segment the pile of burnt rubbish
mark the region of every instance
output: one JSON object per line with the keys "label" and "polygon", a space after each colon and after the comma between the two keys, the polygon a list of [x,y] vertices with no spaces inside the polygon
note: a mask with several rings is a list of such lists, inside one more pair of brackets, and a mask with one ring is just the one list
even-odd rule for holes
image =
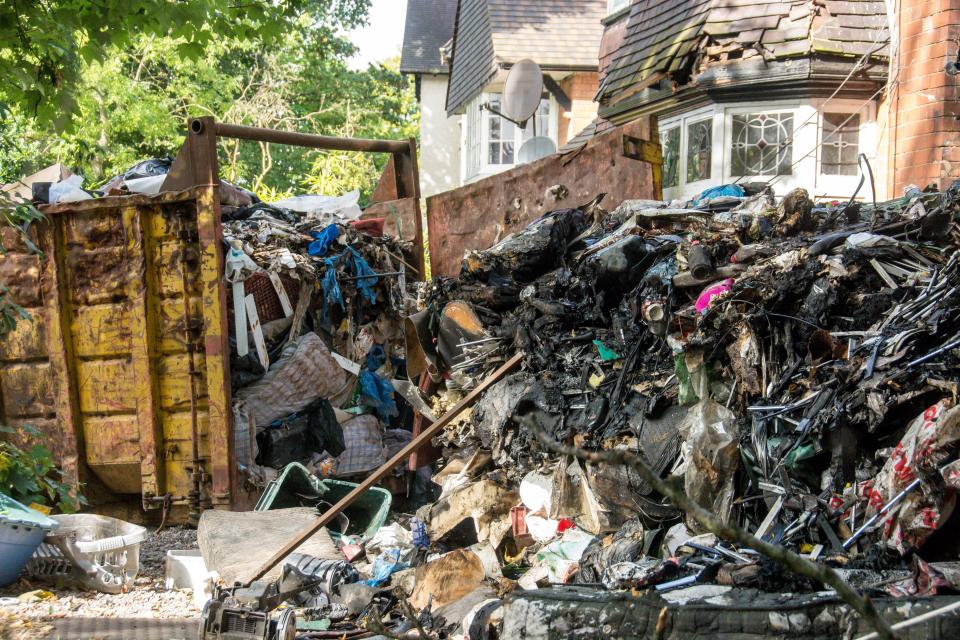
{"label": "pile of burnt rubbish", "polygon": [[[955,517],[960,411],[955,405],[960,341],[959,186],[942,192],[912,190],[899,200],[873,205],[850,202],[817,205],[800,189],[776,201],[768,192],[716,197],[690,209],[630,200],[608,213],[598,203],[551,212],[487,250],[467,254],[459,278],[435,278],[419,287],[418,310],[404,319],[404,367],[408,379],[428,381],[442,433],[433,440],[440,457],[429,471],[436,494],[412,513],[391,512],[391,523],[356,535],[335,535],[335,553],[312,573],[327,580],[300,619],[322,621],[326,633],[386,632],[393,637],[688,637],[712,631],[738,637],[855,637],[872,629],[824,585],[711,531],[651,486],[634,465],[591,462],[589,452],[634,452],[651,471],[723,521],[838,572],[845,582],[875,599],[882,615],[909,625],[959,609],[929,596],[956,593],[960,580]],[[932,637],[949,637],[958,621],[953,613]],[[298,557],[282,566],[287,578],[307,561]],[[521,353],[523,367],[502,376]]]}
{"label": "pile of burnt rubbish", "polygon": [[[435,637],[439,638],[692,637],[709,632],[738,637],[855,637],[872,630],[831,589],[713,530],[659,491],[637,465],[598,460],[595,453],[625,453],[722,521],[837,572],[892,621],[940,618],[939,637],[950,637],[960,618],[943,623],[942,596],[960,591],[960,518],[954,510],[960,479],[960,407],[956,406],[960,368],[960,183],[942,191],[913,189],[894,201],[814,203],[802,188],[776,199],[769,191],[721,187],[688,204],[630,200],[607,212],[600,197],[580,208],[552,211],[490,248],[465,255],[460,276],[417,283],[413,246],[384,232],[384,220],[362,220],[356,196],[298,196],[268,204],[239,189],[222,195],[236,458],[249,487],[265,487],[253,512],[204,511],[199,521],[198,544],[210,603],[203,611],[200,638],[218,638],[241,623],[258,637]],[[421,464],[399,500],[372,482],[388,472],[404,477],[397,462],[434,432],[432,452],[419,449]]]}
{"label": "pile of burnt rubbish", "polygon": [[408,320],[407,369],[413,375],[423,369],[439,384],[438,410],[453,403],[514,353],[523,353],[525,366],[493,386],[434,442],[444,454],[434,481],[443,488],[439,501],[421,508],[416,521],[442,549],[464,544],[463,519],[473,520],[465,540],[491,550],[524,590],[569,582],[607,590],[652,589],[661,594],[698,585],[772,592],[815,592],[823,586],[710,532],[649,486],[631,466],[592,463],[557,453],[550,441],[592,451],[623,449],[637,453],[658,476],[682,484],[685,494],[716,515],[763,539],[836,569],[845,580],[871,596],[914,596],[952,593],[960,583],[954,494],[959,482],[960,408],[956,407],[960,339],[959,184],[945,191],[913,189],[900,199],[880,204],[846,202],[817,205],[799,188],[777,202],[767,193],[713,199],[698,208],[669,208],[665,203],[627,201],[608,214],[596,204],[549,213],[491,248],[466,255],[459,278],[436,278],[421,290],[419,313]]}

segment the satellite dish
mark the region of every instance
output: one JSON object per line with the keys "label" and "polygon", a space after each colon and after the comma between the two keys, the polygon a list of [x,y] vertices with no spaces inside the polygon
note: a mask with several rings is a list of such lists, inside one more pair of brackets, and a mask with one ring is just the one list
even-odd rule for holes
{"label": "satellite dish", "polygon": [[556,151],[556,145],[549,137],[543,136],[536,136],[529,139],[522,144],[518,152],[518,161],[521,163],[529,163],[552,154]]}
{"label": "satellite dish", "polygon": [[523,59],[514,64],[510,70],[505,83],[503,94],[501,115],[515,122],[522,123],[529,119],[538,109],[543,91],[543,75],[539,66],[533,61],[529,59]]}

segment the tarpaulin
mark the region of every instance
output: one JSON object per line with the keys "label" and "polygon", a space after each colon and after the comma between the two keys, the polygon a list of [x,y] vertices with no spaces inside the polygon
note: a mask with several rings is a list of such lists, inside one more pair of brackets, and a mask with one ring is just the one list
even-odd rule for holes
{"label": "tarpaulin", "polygon": [[928,408],[912,422],[906,433],[897,445],[876,477],[859,485],[861,494],[868,499],[867,517],[871,516],[919,477],[925,480],[887,514],[883,526],[883,540],[903,552],[910,548],[918,548],[949,516],[955,504],[955,490],[960,487],[960,462],[954,461],[942,467],[949,457],[948,451],[960,441],[960,407],[953,407],[951,400],[945,399]]}
{"label": "tarpaulin", "polygon": [[745,192],[743,188],[736,184],[720,185],[706,189],[691,201],[691,206],[695,207],[700,205],[711,199],[721,197],[735,197],[740,198],[745,196]]}

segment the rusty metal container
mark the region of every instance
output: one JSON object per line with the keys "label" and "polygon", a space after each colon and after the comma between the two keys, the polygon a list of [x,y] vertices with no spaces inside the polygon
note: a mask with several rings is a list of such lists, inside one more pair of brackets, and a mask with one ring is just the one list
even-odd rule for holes
{"label": "rusty metal container", "polygon": [[[42,443],[52,450],[68,481],[78,484],[94,510],[136,521],[152,516],[173,521],[195,520],[205,508],[252,509],[259,494],[238,480],[229,381],[229,351],[217,147],[218,136],[315,148],[392,154],[378,190],[379,201],[412,213],[404,227],[422,249],[415,142],[324,137],[217,123],[210,117],[190,120],[187,137],[159,195],[110,197],[39,207],[46,219],[29,227],[29,238],[43,254],[30,251],[18,231],[0,224],[4,252],[0,257],[0,284],[28,314],[0,344],[0,424],[14,426],[32,425],[42,433],[37,439],[22,431],[10,436],[21,444]],[[416,257],[416,271],[424,273],[423,253]]]}
{"label": "rusty metal container", "polygon": [[236,497],[226,364],[222,270],[218,263],[219,219],[213,219],[210,188],[146,196],[111,197],[42,207],[46,219],[29,230],[44,256],[33,255],[14,231],[4,230],[5,255],[0,257],[0,282],[29,314],[0,345],[0,390],[4,425],[33,425],[44,434],[43,443],[55,452],[68,479],[80,482],[92,503],[114,502],[126,495],[139,496],[145,509],[176,505],[193,511],[212,506],[230,506]]}

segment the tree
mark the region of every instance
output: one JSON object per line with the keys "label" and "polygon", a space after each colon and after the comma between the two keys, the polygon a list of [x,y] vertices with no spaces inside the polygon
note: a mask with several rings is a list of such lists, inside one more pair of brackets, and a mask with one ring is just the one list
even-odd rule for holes
{"label": "tree", "polygon": [[[396,60],[356,72],[346,64],[355,47],[336,33],[336,27],[308,15],[297,18],[292,29],[270,47],[240,38],[218,38],[203,45],[202,64],[180,56],[182,40],[171,36],[140,35],[126,46],[110,46],[104,59],[81,64],[70,126],[64,129],[17,106],[0,116],[0,183],[28,173],[55,161],[63,162],[86,178],[88,186],[100,185],[144,158],[174,155],[182,143],[186,118],[208,114],[227,122],[331,135],[407,138],[416,132],[416,105],[409,80],[398,72]],[[369,195],[387,158],[360,154],[339,154],[224,139],[221,143],[221,177],[257,192],[266,199],[304,190],[337,193],[357,187]]]}
{"label": "tree", "polygon": [[263,0],[191,0],[187,2],[163,0],[0,0],[0,101],[19,106],[44,121],[60,121],[71,112],[82,67],[98,61],[108,61],[111,53],[117,49],[125,50],[142,37],[171,38],[176,44],[177,56],[199,62],[210,43],[225,40],[256,42],[269,46],[282,39],[305,17],[319,25],[351,27],[362,22],[369,8],[370,0],[285,0],[278,2]]}

